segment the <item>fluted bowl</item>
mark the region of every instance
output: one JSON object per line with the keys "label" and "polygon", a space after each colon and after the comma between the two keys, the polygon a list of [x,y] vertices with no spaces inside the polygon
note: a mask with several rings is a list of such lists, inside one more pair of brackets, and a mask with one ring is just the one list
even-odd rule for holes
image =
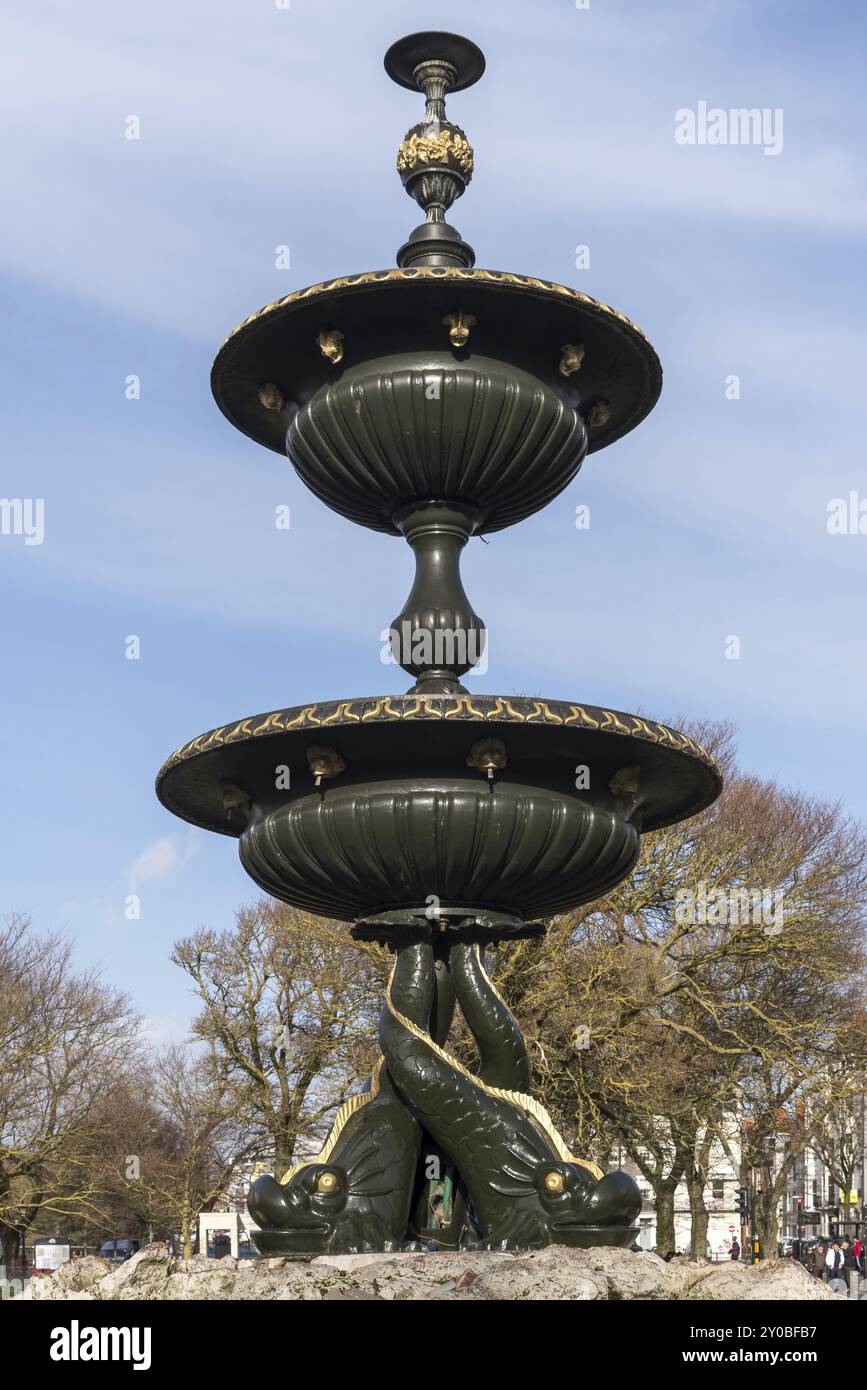
{"label": "fluted bowl", "polygon": [[326,504],[359,524],[397,534],[394,515],[419,498],[447,499],[471,505],[481,516],[478,531],[494,531],[515,523],[547,505],[577,474],[588,448],[588,434],[580,412],[537,377],[491,358],[472,356],[461,362],[449,353],[426,352],[381,358],[344,371],[342,377],[320,388],[293,416],[286,435],[286,451],[305,484]]}
{"label": "fluted bowl", "polygon": [[639,851],[639,835],[694,814],[714,800],[722,783],[714,760],[688,736],[642,716],[571,702],[487,695],[365,697],[276,710],[216,728],[181,747],[167,760],[158,777],[158,794],[168,809],[194,824],[238,838],[243,866],[266,891],[301,908],[348,920],[397,906],[425,906],[433,895],[445,906],[485,908],[526,918],[567,909],[603,893],[629,872]]}
{"label": "fluted bowl", "polygon": [[[215,359],[211,383],[220,408],[236,427],[266,447],[284,454],[287,442],[302,475],[322,498],[352,519],[385,531],[393,530],[389,510],[396,498],[416,502],[416,450],[422,435],[421,483],[476,490],[489,509],[487,530],[510,524],[545,504],[574,475],[584,453],[603,449],[635,427],[655,404],[661,385],[660,362],[646,338],[624,315],[580,291],[516,273],[479,269],[415,267],[359,273],[300,289],[253,314],[229,335]],[[452,453],[434,436],[438,425],[436,391],[449,379],[464,423],[481,429],[490,446],[487,460],[472,435],[461,437],[459,420],[444,422]],[[401,384],[398,404],[388,384],[376,382],[380,370],[389,376],[397,366],[442,374],[425,382]],[[347,426],[351,457],[335,457],[335,430]],[[367,387],[327,396],[348,378]],[[538,464],[524,432],[539,430]],[[465,340],[452,334],[457,320],[470,328]],[[504,412],[512,419],[501,439],[495,419],[506,425]],[[517,458],[505,447],[513,429]],[[504,396],[504,377],[514,383]],[[520,459],[529,470],[522,480]]]}
{"label": "fluted bowl", "polygon": [[639,830],[616,810],[595,806],[563,792],[500,781],[491,786],[480,779],[390,779],[374,784],[329,788],[326,794],[306,795],[268,811],[256,807],[238,845],[246,872],[268,893],[318,914],[348,918],[398,907],[424,907],[434,898],[444,907],[468,904],[529,918],[548,915],[601,895],[624,877],[638,859]]}

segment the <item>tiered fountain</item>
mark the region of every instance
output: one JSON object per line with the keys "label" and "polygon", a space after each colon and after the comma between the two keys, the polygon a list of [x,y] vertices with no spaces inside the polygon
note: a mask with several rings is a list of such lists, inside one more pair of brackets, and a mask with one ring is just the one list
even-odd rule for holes
{"label": "tiered fountain", "polygon": [[[643,833],[693,815],[717,796],[721,780],[712,759],[687,736],[647,719],[571,701],[469,694],[460,681],[484,650],[484,627],[462,589],[458,558],[468,539],[515,524],[546,505],[570,483],[585,458],[637,426],[658,399],[662,373],[652,345],[624,315],[573,289],[512,273],[474,269],[474,252],[445,218],[473,175],[473,152],[463,131],[446,119],[445,98],[480,79],[485,61],[476,45],[453,34],[421,33],[402,39],[385,56],[389,76],[426,97],[425,115],[400,144],[397,165],[404,185],[427,214],[397,254],[398,268],[350,275],[297,291],[253,314],[231,334],[216,357],[211,384],[221,411],[246,435],[289,458],[306,485],[331,508],[359,524],[407,539],[415,554],[416,582],[392,629],[393,653],[415,682],[404,696],[350,698],[257,714],[198,736],[169,757],[156,783],[162,804],[189,822],[238,839],[242,863],[259,886],[288,904],[350,923],[351,935],[388,944],[396,958],[379,1025],[382,1056],[366,1088],[344,1105],[320,1154],[279,1176],[258,1178],[248,1199],[261,1251],[276,1254],[398,1249],[415,1242],[500,1248],[632,1243],[641,1198],[632,1179],[572,1156],[545,1109],[532,1097],[526,1048],[517,1024],[484,972],[485,945],[544,931],[544,919],[604,894],[632,871]],[[477,1042],[479,1064],[472,1072],[446,1049],[456,1004]]]}

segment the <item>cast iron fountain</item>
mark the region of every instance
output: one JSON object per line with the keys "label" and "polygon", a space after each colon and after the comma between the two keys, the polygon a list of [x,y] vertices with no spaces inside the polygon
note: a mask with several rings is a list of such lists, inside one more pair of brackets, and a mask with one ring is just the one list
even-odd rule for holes
{"label": "cast iron fountain", "polygon": [[[485,634],[460,581],[459,558],[469,538],[505,528],[541,509],[568,485],[586,457],[632,430],[654,406],[662,382],[658,358],[644,335],[622,314],[570,288],[513,273],[474,269],[474,252],[445,217],[472,177],[473,152],[463,131],[446,119],[445,96],[475,83],[485,70],[480,49],[457,35],[422,32],[397,42],[385,57],[388,75],[426,97],[425,115],[398,147],[398,171],[426,218],[398,251],[396,269],[350,275],[297,291],[251,315],[222,345],[212,371],[213,394],[230,423],[258,442],[288,456],[303,481],[327,505],[360,525],[406,538],[415,553],[416,581],[391,630],[394,656],[415,681],[404,696],[349,698],[258,714],[209,731],[175,751],[158,774],[158,795],[166,807],[189,822],[238,839],[242,863],[257,884],[283,902],[349,923],[352,936],[388,944],[396,958],[380,1021],[381,1057],[367,1086],[343,1106],[319,1156],[255,1182],[248,1199],[262,1253],[291,1254],[399,1249],[412,1242],[504,1248],[632,1243],[641,1198],[632,1179],[573,1156],[544,1108],[532,1096],[526,1047],[516,1022],[484,971],[486,945],[543,932],[544,919],[606,893],[635,867],[642,833],[688,817],[714,800],[721,782],[713,760],[690,737],[647,719],[577,702],[468,693],[460,680],[483,653]],[[446,1047],[456,1004],[477,1043],[478,1067],[471,1072]],[[439,1163],[438,1219],[426,1216]]]}

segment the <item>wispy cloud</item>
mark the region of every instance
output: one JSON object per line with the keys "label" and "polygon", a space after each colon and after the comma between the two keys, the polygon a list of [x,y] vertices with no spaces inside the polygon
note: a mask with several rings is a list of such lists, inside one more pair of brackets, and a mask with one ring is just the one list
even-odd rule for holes
{"label": "wispy cloud", "polygon": [[185,836],[172,833],[149,844],[137,857],[131,866],[129,878],[130,891],[135,892],[145,883],[164,880],[189,861],[200,849],[201,837],[192,827]]}

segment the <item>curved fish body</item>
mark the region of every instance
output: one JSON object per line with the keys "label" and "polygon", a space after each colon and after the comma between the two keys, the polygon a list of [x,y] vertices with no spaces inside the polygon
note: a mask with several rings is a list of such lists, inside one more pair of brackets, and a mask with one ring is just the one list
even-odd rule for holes
{"label": "curved fish body", "polygon": [[[380,1023],[380,1039],[394,1085],[424,1126],[459,1169],[469,1191],[485,1244],[491,1248],[537,1248],[553,1243],[572,1245],[630,1244],[636,1235],[632,1224],[640,1209],[640,1195],[634,1181],[623,1172],[607,1174],[572,1157],[544,1109],[526,1093],[493,1085],[474,1075],[433,1040],[417,1022],[430,1008],[433,985],[432,947],[424,940],[400,948]],[[488,1025],[502,1030],[504,1019],[494,1019],[490,997],[480,1007],[479,992],[486,992],[478,956],[475,964],[465,956],[454,971],[458,999],[472,1025],[473,1017],[484,1040]]]}
{"label": "curved fish body", "polygon": [[421,1144],[420,1125],[396,1093],[383,1062],[379,1060],[367,1091],[351,1098],[339,1112],[325,1146],[315,1160],[294,1165],[281,1182],[268,1175],[255,1180],[248,1195],[248,1210],[260,1228],[253,1237],[260,1252],[271,1255],[353,1253],[399,1249],[405,1241]]}

